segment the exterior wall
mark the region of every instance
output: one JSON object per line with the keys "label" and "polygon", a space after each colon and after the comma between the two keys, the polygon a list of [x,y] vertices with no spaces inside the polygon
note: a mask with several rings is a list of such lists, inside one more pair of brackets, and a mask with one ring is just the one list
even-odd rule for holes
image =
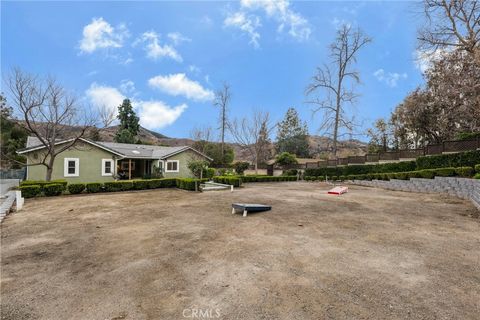
{"label": "exterior wall", "polygon": [[[102,159],[114,159],[115,156],[104,150],[83,142],[79,142],[76,146],[69,149],[61,153],[55,158],[54,167],[52,174],[52,179],[62,179],[70,183],[101,182],[112,181],[114,180],[112,176],[102,176]],[[79,158],[79,177],[64,177],[64,158]],[[27,180],[45,180],[46,172],[46,167],[42,165],[27,166]],[[37,163],[42,156],[42,150],[27,153],[27,164],[32,164]],[[38,157],[38,159],[34,159],[35,153]]]}
{"label": "exterior wall", "polygon": [[195,160],[204,159],[200,155],[190,150],[188,150],[181,153],[174,155],[166,160],[179,160],[179,172],[165,172],[166,168],[166,161],[164,161],[163,170],[164,177],[169,178],[192,178],[194,177],[188,167],[188,162]]}

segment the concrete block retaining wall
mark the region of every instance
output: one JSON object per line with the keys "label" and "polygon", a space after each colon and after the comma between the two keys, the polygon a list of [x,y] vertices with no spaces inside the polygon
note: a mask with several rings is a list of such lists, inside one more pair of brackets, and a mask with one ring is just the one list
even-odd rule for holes
{"label": "concrete block retaining wall", "polygon": [[480,211],[480,180],[474,179],[451,177],[436,177],[433,179],[411,178],[410,180],[400,180],[392,179],[388,181],[380,180],[374,180],[370,181],[364,180],[355,180],[351,182],[358,185],[382,188],[391,190],[395,190],[411,192],[434,193],[443,193],[460,198],[470,200]]}

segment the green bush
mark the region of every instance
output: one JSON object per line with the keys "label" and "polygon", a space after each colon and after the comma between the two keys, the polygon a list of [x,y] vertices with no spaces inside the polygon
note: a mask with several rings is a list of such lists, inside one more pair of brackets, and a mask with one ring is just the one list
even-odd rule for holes
{"label": "green bush", "polygon": [[102,191],[103,184],[101,183],[87,183],[86,186],[86,191],[89,193],[96,193]]}
{"label": "green bush", "polygon": [[305,170],[305,175],[310,176],[344,176],[365,174],[378,173],[396,173],[401,172],[412,171],[416,169],[416,165],[415,161],[402,161],[404,162],[390,163],[371,165],[355,165],[338,167],[316,168],[310,168]]}
{"label": "green bush", "polygon": [[480,173],[480,164],[476,164],[474,168],[475,168],[475,172],[478,173]]}
{"label": "green bush", "polygon": [[238,177],[232,176],[217,176],[213,178],[213,182],[225,184],[232,185],[235,187],[240,187],[242,183],[242,179]]}
{"label": "green bush", "polygon": [[298,170],[296,169],[289,169],[287,170],[283,170],[283,171],[282,175],[287,176],[297,176],[298,172]]}
{"label": "green bush", "polygon": [[149,189],[149,185],[150,179],[146,179],[148,180],[133,180],[132,182],[134,191],[135,190],[140,190]]}
{"label": "green bush", "polygon": [[61,195],[64,190],[64,185],[57,183],[53,183],[49,184],[45,184],[43,187],[44,194],[47,196],[56,196]]}
{"label": "green bush", "polygon": [[133,185],[132,181],[115,181],[111,182],[105,182],[104,185],[104,189],[106,192],[110,192],[125,191],[133,189]]}
{"label": "green bush", "polygon": [[81,183],[78,183],[74,184],[69,184],[68,186],[68,190],[70,194],[78,194],[82,193],[85,189],[85,184]]}
{"label": "green bush", "polygon": [[480,179],[480,173],[477,173],[474,177],[474,179]]}
{"label": "green bush", "polygon": [[203,178],[207,178],[210,179],[215,175],[215,171],[217,171],[213,168],[207,168],[205,169],[204,169],[202,174],[203,176]]}
{"label": "green bush", "polygon": [[65,191],[67,186],[67,181],[65,180],[53,180],[49,181],[41,180],[25,180],[20,183],[20,186],[35,185],[37,185],[41,187],[42,191],[44,191],[44,186],[50,184],[58,184],[62,185],[63,190],[61,191]]}
{"label": "green bush", "polygon": [[470,151],[468,152],[429,156],[419,157],[416,161],[417,165],[417,169],[432,169],[448,167],[457,167],[468,166],[472,167],[479,163],[480,163],[480,151]]}
{"label": "green bush", "polygon": [[435,176],[446,177],[450,177],[455,176],[456,172],[455,173],[455,168],[448,167],[450,168],[445,168],[433,169]]}
{"label": "green bush", "polygon": [[41,186],[39,185],[30,184],[26,185],[21,185],[19,188],[24,198],[32,198],[37,196],[41,194],[42,190]]}
{"label": "green bush", "polygon": [[176,180],[176,184],[177,188],[178,188],[191,191],[199,190],[200,185],[201,183],[210,180],[208,179],[203,179],[183,178],[179,178],[177,179]]}
{"label": "green bush", "polygon": [[464,177],[471,177],[474,175],[474,171],[473,167],[458,167],[456,168],[455,169],[455,173],[457,176]]}
{"label": "green bush", "polygon": [[154,179],[148,180],[148,181],[147,185],[149,189],[164,188],[171,188],[176,187],[176,180],[178,179],[172,178],[165,178],[161,179]]}
{"label": "green bush", "polygon": [[[237,175],[243,175],[245,170],[247,170],[249,167],[249,163],[247,162],[237,162],[233,164],[233,167]],[[222,173],[221,175],[223,175]]]}

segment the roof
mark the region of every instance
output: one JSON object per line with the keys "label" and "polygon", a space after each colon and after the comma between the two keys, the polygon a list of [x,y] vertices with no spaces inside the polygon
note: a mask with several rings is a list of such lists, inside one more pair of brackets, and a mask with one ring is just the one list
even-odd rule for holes
{"label": "roof", "polygon": [[[164,159],[187,150],[190,150],[212,161],[211,158],[189,146],[184,146],[170,147],[150,145],[132,144],[109,142],[94,141],[87,139],[81,138],[82,141],[96,146],[109,152],[120,156],[124,158],[153,159]],[[20,154],[26,153],[37,150],[44,149],[43,145],[37,137],[28,137],[26,148],[16,151]],[[61,140],[55,143],[55,145],[72,141],[72,139],[65,140]]]}

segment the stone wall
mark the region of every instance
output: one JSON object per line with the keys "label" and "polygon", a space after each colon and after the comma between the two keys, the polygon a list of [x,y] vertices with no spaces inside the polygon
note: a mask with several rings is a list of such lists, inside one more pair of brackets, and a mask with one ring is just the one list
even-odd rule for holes
{"label": "stone wall", "polygon": [[480,180],[474,179],[451,177],[436,177],[433,179],[411,178],[410,180],[400,180],[392,179],[388,181],[378,180],[367,181],[365,180],[355,180],[351,182],[358,185],[382,188],[391,190],[395,190],[411,192],[436,193],[444,193],[464,199],[471,200],[474,205],[480,210]]}

